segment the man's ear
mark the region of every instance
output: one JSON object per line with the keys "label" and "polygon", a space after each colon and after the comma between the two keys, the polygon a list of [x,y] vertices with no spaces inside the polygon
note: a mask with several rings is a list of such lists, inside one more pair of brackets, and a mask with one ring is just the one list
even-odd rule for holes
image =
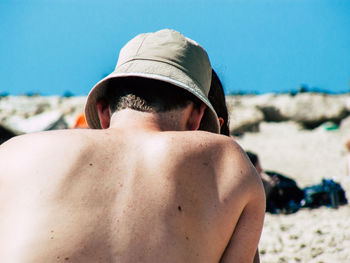
{"label": "man's ear", "polygon": [[96,103],[96,104],[98,115],[100,122],[102,128],[105,129],[109,128],[110,123],[111,113],[108,103],[103,99],[99,99]]}
{"label": "man's ear", "polygon": [[200,125],[200,123],[204,114],[205,110],[207,106],[203,103],[198,107],[193,104],[192,105],[192,110],[191,110],[189,118],[188,117],[187,128],[189,130],[198,130]]}

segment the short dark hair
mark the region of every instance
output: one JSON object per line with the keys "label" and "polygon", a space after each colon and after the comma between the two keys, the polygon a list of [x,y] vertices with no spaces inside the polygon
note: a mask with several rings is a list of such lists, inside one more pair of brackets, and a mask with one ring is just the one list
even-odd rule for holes
{"label": "short dark hair", "polygon": [[163,81],[138,77],[123,77],[121,78],[116,78],[112,79],[107,83],[108,87],[105,96],[112,112],[124,109],[131,109],[144,112],[164,112],[187,106],[192,101],[198,108],[202,102],[192,94],[184,89]]}
{"label": "short dark hair", "polygon": [[246,152],[246,153],[248,157],[254,166],[256,165],[259,160],[257,154],[247,151]]}
{"label": "short dark hair", "polygon": [[220,116],[224,121],[224,122],[221,128],[220,133],[224,135],[230,136],[229,125],[229,120],[227,107],[226,103],[224,90],[221,82],[218,76],[214,70],[212,70],[212,77],[210,89],[208,96],[209,100],[217,114],[219,118]]}

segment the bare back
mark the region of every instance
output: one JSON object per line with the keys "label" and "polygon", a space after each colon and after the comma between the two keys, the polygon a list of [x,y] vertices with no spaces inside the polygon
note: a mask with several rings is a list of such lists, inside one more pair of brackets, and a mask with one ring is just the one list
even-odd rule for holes
{"label": "bare back", "polygon": [[201,132],[129,132],[105,130],[77,130],[43,133],[20,137],[4,145],[0,151],[1,166],[3,170],[0,179],[0,256],[7,262],[51,262],[55,261],[70,262],[215,262],[232,256],[244,260],[253,256],[259,239],[264,211],[264,199],[261,183],[239,147],[227,137]]}

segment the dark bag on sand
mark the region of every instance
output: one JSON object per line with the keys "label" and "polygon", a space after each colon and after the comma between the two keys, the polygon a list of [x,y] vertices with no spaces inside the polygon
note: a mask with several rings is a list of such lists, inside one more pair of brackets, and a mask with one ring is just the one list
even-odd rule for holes
{"label": "dark bag on sand", "polygon": [[344,190],[339,183],[336,182],[331,179],[323,179],[321,183],[316,185],[304,188],[305,197],[303,201],[303,207],[316,208],[322,206],[326,206],[336,208],[340,205],[344,205],[348,203]]}
{"label": "dark bag on sand", "polygon": [[304,191],[298,187],[296,181],[288,177],[276,172],[270,171],[265,171],[265,173],[271,177],[276,177],[279,179],[279,183],[272,188],[270,193],[266,201],[266,211],[272,213],[282,213],[286,214],[293,213],[299,210],[301,206],[301,201],[304,197]]}

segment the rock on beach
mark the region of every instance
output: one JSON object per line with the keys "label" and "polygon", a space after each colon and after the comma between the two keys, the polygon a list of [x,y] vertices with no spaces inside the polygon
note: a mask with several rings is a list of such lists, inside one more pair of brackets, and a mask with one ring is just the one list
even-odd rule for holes
{"label": "rock on beach", "polygon": [[[256,130],[260,123],[264,121],[269,122],[294,121],[306,128],[312,129],[328,121],[338,124],[350,114],[350,94],[340,95],[334,95],[315,93],[300,93],[293,96],[286,94],[267,94],[259,96],[252,95],[234,96],[227,96],[228,109],[230,113],[230,129],[232,134]],[[249,114],[246,113],[249,109]]]}

